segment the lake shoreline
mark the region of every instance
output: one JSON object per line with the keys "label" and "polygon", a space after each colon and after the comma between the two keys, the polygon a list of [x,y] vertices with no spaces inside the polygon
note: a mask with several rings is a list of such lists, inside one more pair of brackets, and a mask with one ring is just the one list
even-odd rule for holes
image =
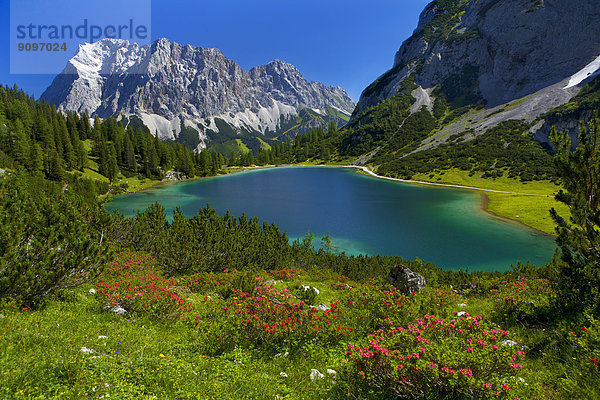
{"label": "lake shoreline", "polygon": [[493,217],[503,221],[517,224],[525,228],[533,230],[548,237],[555,238],[556,236],[527,225],[520,221],[504,216],[498,215],[488,210],[489,198],[484,192],[521,195],[537,197],[553,197],[549,195],[514,192],[480,188],[469,186],[402,179],[383,176],[377,174],[365,166],[351,165],[311,164],[279,164],[276,165],[241,167],[236,170],[222,174],[212,176],[188,178],[183,180],[169,181],[159,181],[155,184],[135,191],[129,191],[108,197],[109,201],[113,198],[128,194],[139,193],[160,187],[178,183],[189,182],[210,178],[214,178],[251,171],[255,171],[265,169],[292,167],[316,167],[339,168],[346,168],[355,169],[367,175],[375,178],[413,185],[428,186],[474,191],[481,192],[481,200],[479,209],[483,212]]}
{"label": "lake shoreline", "polygon": [[126,195],[145,192],[146,191],[155,189],[163,186],[167,186],[173,184],[177,184],[187,182],[191,182],[204,179],[220,177],[238,173],[253,170],[272,168],[278,167],[276,166],[258,166],[254,167],[240,167],[246,169],[241,169],[223,174],[208,176],[195,176],[195,177],[178,180],[165,180],[157,181],[151,185],[146,187],[141,188],[136,190],[128,190],[121,193],[115,194],[109,196],[105,196],[104,198],[110,200],[110,199]]}
{"label": "lake shoreline", "polygon": [[361,170],[367,175],[381,179],[389,180],[397,182],[415,185],[433,186],[475,191],[528,196],[539,197],[554,197],[551,195],[516,192],[481,188],[470,186],[423,181],[394,178],[376,174],[367,167],[363,166],[351,165],[314,164],[313,164],[282,164],[278,165],[259,166],[249,167],[241,167],[241,169],[224,174],[202,177],[187,178],[182,180],[168,181],[158,181],[153,185],[132,191],[127,191],[110,197],[115,197],[128,194],[138,193],[164,185],[176,183],[189,182],[202,179],[220,177],[243,172],[284,167],[318,167],[341,168],[349,168]]}
{"label": "lake shoreline", "polygon": [[[135,215],[135,210],[142,210],[157,201],[164,205],[167,215],[179,205],[188,217],[197,213],[199,205],[209,203],[220,213],[230,212],[234,215],[250,215],[268,223],[274,223],[290,237],[301,237],[307,232],[311,232],[318,238],[328,233],[338,241],[333,242],[345,251],[350,253],[397,255],[409,258],[426,256],[429,261],[447,268],[457,268],[467,265],[471,268],[502,268],[518,259],[527,260],[540,265],[549,261],[547,255],[554,251],[554,241],[534,231],[480,212],[481,198],[473,192],[436,190],[431,188],[390,184],[366,174],[363,169],[350,165],[345,166],[301,165],[276,166],[226,170],[231,178],[200,180],[179,186],[163,185],[155,191],[119,198],[106,205],[107,211],[116,210],[128,216]],[[462,254],[462,247],[469,243],[476,243],[474,253]],[[299,220],[296,215],[306,216]],[[439,254],[438,249],[446,249]]]}
{"label": "lake shoreline", "polygon": [[490,189],[481,188],[470,186],[451,184],[429,182],[425,181],[409,180],[397,178],[393,178],[380,175],[376,174],[367,167],[363,166],[357,166],[349,165],[347,166],[340,166],[338,167],[351,168],[355,168],[360,169],[369,175],[375,177],[382,179],[390,180],[403,183],[430,186],[444,187],[451,188],[475,191],[519,195],[539,197],[552,197],[552,195],[536,194],[532,193],[528,193],[505,191]]}
{"label": "lake shoreline", "polygon": [[505,222],[510,222],[529,229],[533,230],[538,233],[543,234],[543,235],[551,238],[556,239],[556,236],[530,226],[523,223],[523,222],[496,214],[488,210],[488,206],[490,202],[489,197],[485,193],[481,193],[481,203],[480,210],[493,217],[501,220]]}

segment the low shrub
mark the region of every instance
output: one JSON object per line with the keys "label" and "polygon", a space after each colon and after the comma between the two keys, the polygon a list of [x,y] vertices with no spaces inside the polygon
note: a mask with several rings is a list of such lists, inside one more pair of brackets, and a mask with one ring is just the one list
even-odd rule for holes
{"label": "low shrub", "polygon": [[104,227],[100,219],[106,215],[95,206],[91,206],[78,199],[60,195],[57,186],[39,179],[28,181],[17,174],[0,178],[0,299],[13,298],[21,305],[31,308],[41,307],[48,299],[65,289],[80,285],[94,278],[101,272],[103,265],[111,255],[103,237]]}
{"label": "low shrub", "polygon": [[336,302],[327,309],[312,307],[302,301],[297,302],[291,292],[286,289],[279,291],[273,285],[262,283],[255,287],[252,294],[233,288],[233,294],[226,298],[220,295],[212,296],[205,296],[203,306],[199,306],[197,315],[189,316],[188,322],[196,325],[200,336],[205,336],[209,348],[205,350],[215,355],[230,350],[236,345],[249,348],[258,349],[271,353],[296,350],[299,345],[314,339],[325,345],[334,343],[347,336],[353,330],[341,322],[341,306]]}
{"label": "low shrub", "polygon": [[348,345],[347,356],[350,363],[351,377],[356,384],[355,389],[359,392],[374,389],[382,393],[408,399],[435,398],[513,398],[512,390],[522,366],[520,362],[524,357],[524,353],[508,340],[509,334],[494,325],[484,322],[481,317],[462,316],[451,320],[442,319],[431,315],[426,315],[411,325],[384,330],[379,330],[370,335],[367,344],[362,346]]}
{"label": "low shrub", "polygon": [[183,312],[192,311],[192,307],[187,304],[177,290],[178,284],[176,280],[163,277],[158,270],[155,260],[150,255],[134,252],[124,252],[117,255],[113,262],[109,264],[101,282],[97,283],[98,291],[107,307],[116,308],[120,307],[129,312],[143,312],[157,318],[178,318]]}

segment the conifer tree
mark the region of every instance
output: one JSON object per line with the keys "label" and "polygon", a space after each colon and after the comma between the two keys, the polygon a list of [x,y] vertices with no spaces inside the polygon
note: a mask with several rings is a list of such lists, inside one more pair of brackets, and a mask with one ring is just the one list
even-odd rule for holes
{"label": "conifer tree", "polygon": [[551,138],[556,148],[555,163],[563,185],[566,191],[560,190],[556,197],[558,201],[568,206],[571,214],[567,221],[552,208],[551,215],[557,225],[557,243],[561,250],[561,259],[558,263],[559,281],[557,287],[559,307],[569,310],[580,310],[586,308],[595,315],[600,315],[600,121],[596,112],[586,126],[581,122],[579,134],[579,144],[573,151],[567,131],[558,135],[554,129]]}
{"label": "conifer tree", "polygon": [[41,147],[38,143],[34,143],[31,147],[30,160],[30,170],[35,173],[42,172],[44,166],[43,155],[43,151]]}
{"label": "conifer tree", "polygon": [[134,152],[133,145],[128,134],[126,134],[124,139],[124,143],[122,157],[122,164],[126,169],[130,171],[135,172],[137,169],[135,161],[135,156]]}
{"label": "conifer tree", "polygon": [[50,151],[47,170],[47,175],[49,179],[57,181],[63,181],[65,174],[64,170],[63,161],[56,150],[52,149]]}
{"label": "conifer tree", "polygon": [[84,112],[79,119],[78,124],[78,128],[79,136],[81,140],[86,140],[91,138],[91,134],[90,119],[88,112]]}
{"label": "conifer tree", "polygon": [[107,173],[104,175],[108,178],[111,183],[115,180],[119,172],[117,162],[116,152],[114,147],[112,143],[108,143],[106,147],[106,168],[105,172]]}
{"label": "conifer tree", "polygon": [[77,148],[76,155],[77,159],[76,161],[78,170],[83,171],[87,166],[87,151],[86,151],[84,143],[80,140],[76,143]]}

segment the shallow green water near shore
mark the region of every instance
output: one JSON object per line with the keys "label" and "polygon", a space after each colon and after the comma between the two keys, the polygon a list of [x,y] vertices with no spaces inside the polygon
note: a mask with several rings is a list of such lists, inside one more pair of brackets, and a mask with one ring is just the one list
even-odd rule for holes
{"label": "shallow green water near shore", "polygon": [[410,185],[357,174],[354,169],[322,167],[287,167],[249,171],[225,176],[167,185],[143,192],[117,197],[106,206],[110,210],[118,210],[126,215],[131,215],[157,201],[165,207],[169,216],[176,206],[181,206],[186,215],[191,216],[208,203],[222,214],[227,210],[234,215],[245,214],[269,223],[273,222],[292,239],[302,237],[307,233],[313,233],[316,241],[326,234],[331,235],[332,243],[347,254],[398,255],[406,259],[420,258],[442,267],[455,269],[467,267],[472,270],[505,270],[518,261],[543,264],[551,260],[555,245],[552,238],[513,223],[494,218],[480,210],[480,193],[463,190]]}

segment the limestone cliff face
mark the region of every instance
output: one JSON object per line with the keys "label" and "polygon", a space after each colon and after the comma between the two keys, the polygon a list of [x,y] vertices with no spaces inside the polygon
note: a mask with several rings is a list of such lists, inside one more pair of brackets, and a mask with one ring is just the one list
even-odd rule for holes
{"label": "limestone cliff face", "polygon": [[[452,75],[469,66],[477,71],[478,89],[487,107],[493,107],[534,93],[563,81],[575,75],[600,56],[600,8],[596,0],[457,0],[453,2],[432,1],[422,12],[418,25],[412,36],[405,41],[395,55],[393,68],[381,77],[362,93],[358,108],[359,112],[392,96],[398,92],[400,82],[412,74],[417,84],[426,89],[435,87]],[[547,100],[555,106],[556,96],[563,97],[558,103],[564,103],[575,94],[577,90],[567,90],[566,96],[556,93]],[[582,80],[566,89],[582,84]],[[598,68],[588,71],[592,75]]]}
{"label": "limestone cliff face", "polygon": [[163,138],[172,138],[178,134],[182,126],[198,130],[202,140],[206,140],[206,132],[213,136],[218,134],[217,119],[221,127],[225,122],[233,130],[262,134],[275,132],[289,121],[299,117],[300,110],[308,108],[318,115],[327,116],[330,111],[350,115],[355,105],[343,88],[326,86],[317,82],[308,82],[293,65],[277,60],[247,71],[215,49],[181,45],[162,38],[146,47],[115,39],[104,39],[95,43],[82,45],[77,53],[42,95],[42,99],[57,105],[59,109],[83,112],[104,117],[123,115],[137,115],[153,132],[157,132]]}

